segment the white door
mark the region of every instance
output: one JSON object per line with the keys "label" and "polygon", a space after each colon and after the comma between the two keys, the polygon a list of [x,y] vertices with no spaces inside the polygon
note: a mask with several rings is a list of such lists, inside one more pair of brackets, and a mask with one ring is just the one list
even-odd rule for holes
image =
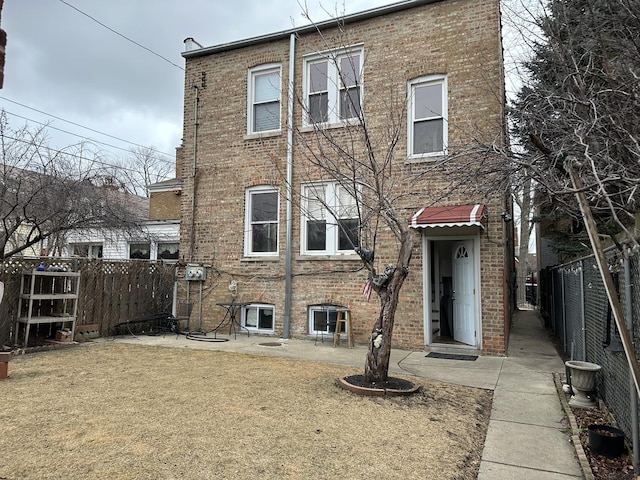
{"label": "white door", "polygon": [[474,260],[473,255],[473,240],[466,240],[454,242],[452,248],[453,257],[452,259],[453,333],[454,340],[470,345],[476,345],[475,312]]}

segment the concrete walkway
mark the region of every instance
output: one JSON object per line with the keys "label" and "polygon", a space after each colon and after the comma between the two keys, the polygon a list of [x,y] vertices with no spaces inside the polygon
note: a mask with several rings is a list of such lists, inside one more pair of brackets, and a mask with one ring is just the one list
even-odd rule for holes
{"label": "concrete walkway", "polygon": [[[565,369],[536,311],[518,311],[515,316],[510,336],[507,357],[493,357],[479,356],[475,361],[444,359],[427,357],[427,351],[392,350],[390,373],[402,373],[455,384],[492,390],[495,394],[478,477],[479,480],[564,480],[585,478],[573,444],[567,431],[567,423],[563,422],[564,412],[554,380],[554,374],[564,374]],[[344,344],[334,349],[330,338],[320,340],[277,339],[260,336],[248,336],[244,333],[236,337],[218,336],[230,341],[208,342],[189,340],[181,335],[168,334],[163,336],[118,337],[113,341],[185,348],[212,349],[257,355],[274,356],[352,366],[363,369],[366,355],[365,347],[348,348]],[[472,352],[450,348],[446,352],[466,354]]]}
{"label": "concrete walkway", "polygon": [[583,471],[576,455],[576,450],[566,430],[567,423],[563,422],[564,412],[553,377],[553,373],[564,373],[565,368],[544,328],[537,312],[521,310],[515,317],[509,340],[508,355],[503,362],[494,391],[494,400],[478,480],[498,479],[541,480],[583,478]]}

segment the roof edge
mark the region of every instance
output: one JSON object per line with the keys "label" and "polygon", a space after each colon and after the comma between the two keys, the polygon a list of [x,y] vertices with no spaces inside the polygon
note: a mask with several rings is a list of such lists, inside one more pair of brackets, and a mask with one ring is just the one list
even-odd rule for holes
{"label": "roof edge", "polygon": [[263,35],[198,49],[182,52],[182,57],[186,59],[209,55],[246,47],[254,45],[283,39],[288,37],[293,34],[299,35],[314,32],[320,29],[331,27],[335,27],[342,24],[349,24],[364,20],[421,6],[431,4],[440,3],[447,0],[403,0],[403,1],[380,7],[335,18],[312,24]]}
{"label": "roof edge", "polygon": [[150,192],[156,192],[171,191],[177,189],[182,189],[181,182],[181,178],[173,178],[167,180],[147,185],[147,190]]}

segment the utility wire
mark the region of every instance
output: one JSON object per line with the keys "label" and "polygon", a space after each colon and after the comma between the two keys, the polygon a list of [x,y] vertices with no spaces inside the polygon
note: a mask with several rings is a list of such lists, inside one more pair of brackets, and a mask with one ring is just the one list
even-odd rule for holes
{"label": "utility wire", "polygon": [[[48,128],[59,131],[63,133],[69,134],[93,143],[102,145],[124,151],[131,154],[131,151],[122,147],[117,146],[89,138],[81,136],[69,131],[52,126],[48,124],[44,123],[5,110],[5,112],[11,115],[15,116],[42,126]],[[173,163],[173,160],[165,159],[158,159],[168,163]]]}
{"label": "utility wire", "polygon": [[[55,149],[45,145],[37,145],[37,149],[42,148],[55,155],[60,154],[81,160],[85,160],[105,167],[118,168],[116,169],[125,170],[134,173],[139,173],[139,170],[123,166],[111,164],[97,159],[98,158],[89,158],[60,149]],[[14,137],[4,134],[0,134],[0,137],[14,141],[32,145],[36,148],[36,144],[32,141]]]}
{"label": "utility wire", "polygon": [[64,0],[58,0],[62,3],[77,11],[79,13],[87,17],[113,33],[160,58],[177,68],[184,71],[183,67],[175,63],[145,46],[133,40],[122,34],[110,27],[101,22],[95,18],[74,6]]}
{"label": "utility wire", "polygon": [[[140,144],[117,137],[74,122],[29,106],[0,95],[0,99],[7,101],[14,104],[48,116],[93,132],[120,141],[145,149],[147,149],[159,154],[168,156],[173,159],[172,155]],[[12,115],[44,125],[44,124],[13,113]],[[70,132],[63,131],[64,133],[68,133],[78,137],[93,141],[93,140],[87,138]],[[50,128],[58,129],[57,128],[46,125]],[[118,148],[124,150],[120,147],[113,147]],[[112,146],[107,144],[103,145]]]}

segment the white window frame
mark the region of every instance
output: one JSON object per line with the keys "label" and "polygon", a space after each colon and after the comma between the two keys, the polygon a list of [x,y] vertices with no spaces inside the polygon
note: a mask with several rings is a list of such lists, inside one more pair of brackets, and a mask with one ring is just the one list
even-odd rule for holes
{"label": "white window frame", "polygon": [[[359,90],[360,108],[362,112],[364,101],[364,91],[363,87],[364,71],[364,50],[362,46],[354,46],[343,49],[319,54],[315,54],[305,57],[303,61],[303,84],[304,88],[303,95],[304,104],[303,125],[307,127],[355,122],[359,122],[358,116],[342,119],[340,116],[340,92],[343,88],[342,81],[340,77],[339,69],[340,61],[350,56],[358,55],[360,72],[356,81],[356,86]],[[327,91],[328,101],[327,114],[328,118],[326,122],[316,123],[312,122],[310,116],[310,103],[309,98],[312,93],[311,88],[311,75],[310,70],[312,65],[323,61],[327,61]]]}
{"label": "white window frame", "polygon": [[[282,127],[282,76],[280,64],[265,64],[249,69],[247,83],[248,87],[247,96],[247,134],[251,135],[256,134],[261,134],[281,131]],[[278,86],[278,96],[277,100],[278,106],[278,128],[265,130],[258,130],[254,129],[254,106],[256,105],[255,96],[255,81],[257,76],[272,73],[277,73],[279,83]]]}
{"label": "white window frame", "polygon": [[[335,316],[336,324],[337,327],[337,316],[339,311],[344,311],[345,307],[338,305],[310,305],[308,308],[308,326],[309,334],[332,334],[336,332],[330,332],[330,324],[331,324],[329,316],[331,315]],[[315,330],[314,313],[318,312],[326,314],[326,329],[322,330]],[[341,329],[340,333],[348,333],[346,322],[340,324]]]}
{"label": "white window frame", "polygon": [[[356,216],[340,217],[339,198],[340,190],[345,188],[337,182],[315,182],[302,185],[301,232],[301,255],[356,255],[353,248],[339,250],[339,242],[340,228],[337,221],[341,218],[360,219]],[[313,200],[318,196],[312,192],[319,190],[317,189],[324,189],[324,199],[319,199],[327,206],[322,208],[326,225],[326,241],[324,250],[309,250],[307,247],[307,240],[308,232],[307,223],[311,220],[308,205],[308,200]],[[334,213],[338,215],[338,219],[334,215]],[[357,203],[357,198],[353,200]]]}
{"label": "white window frame", "polygon": [[[134,245],[144,245],[148,246],[149,256],[150,257],[142,260],[150,260],[152,257],[152,242],[148,241],[144,241],[140,240],[142,241],[135,241],[129,242],[127,246],[128,254],[128,259],[133,259],[131,256],[131,247]],[[134,260],[138,260],[140,259],[136,259]]]}
{"label": "white window frame", "polygon": [[[179,248],[180,244],[179,240],[162,240],[164,241],[153,242],[156,244],[152,246],[152,258],[155,260],[161,260],[168,263],[177,262],[179,259]],[[178,245],[178,259],[161,259],[160,257],[161,251],[161,247],[167,245]],[[153,251],[154,249],[155,246],[155,256]]]}
{"label": "white window frame", "polygon": [[[266,257],[279,255],[279,240],[280,230],[279,226],[280,220],[280,203],[279,190],[271,186],[258,186],[246,189],[245,198],[245,224],[244,247],[244,253],[246,257]],[[252,209],[253,205],[252,194],[263,194],[265,193],[272,193],[276,195],[276,210],[277,217],[275,221],[267,222],[252,222]],[[271,252],[253,252],[252,248],[253,238],[253,228],[254,223],[271,223],[276,225],[277,230],[275,251]]]}
{"label": "white window frame", "polygon": [[[257,303],[244,306],[241,311],[241,326],[245,329],[251,331],[261,332],[268,333],[273,333],[275,329],[275,306],[271,304],[266,304]],[[260,310],[271,310],[272,316],[272,324],[271,328],[260,328],[259,323],[259,318]],[[253,310],[256,310],[256,326],[247,325],[247,310]]]}
{"label": "white window frame", "polygon": [[[104,254],[104,247],[103,243],[89,242],[75,242],[70,244],[71,256],[81,256],[75,254],[76,247],[81,248],[83,247],[87,249],[87,258],[103,258]],[[102,255],[98,255],[96,251],[102,249]]]}
{"label": "white window frame", "polygon": [[[440,157],[447,154],[448,136],[448,84],[446,75],[429,75],[412,80],[408,84],[408,96],[409,102],[407,115],[408,119],[407,128],[407,150],[409,159],[427,159],[431,157]],[[442,96],[441,101],[442,111],[442,115],[434,115],[431,117],[420,118],[419,120],[431,120],[442,119],[443,137],[443,149],[439,151],[420,153],[413,153],[414,138],[415,106],[415,91],[416,87],[427,86],[432,85],[441,85],[441,92]]]}

